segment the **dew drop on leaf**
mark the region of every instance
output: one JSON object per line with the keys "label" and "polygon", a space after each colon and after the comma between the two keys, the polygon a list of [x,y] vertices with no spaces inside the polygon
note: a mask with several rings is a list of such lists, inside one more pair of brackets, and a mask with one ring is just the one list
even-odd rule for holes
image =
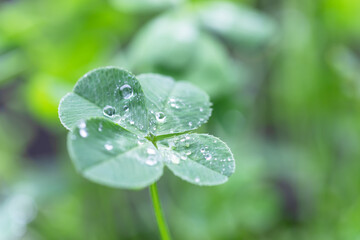
{"label": "dew drop on leaf", "polygon": [[98,129],[99,132],[102,132],[103,127],[102,123],[100,123]]}
{"label": "dew drop on leaf", "polygon": [[126,105],[125,104],[123,108],[124,112],[128,112],[129,111],[129,107]]}
{"label": "dew drop on leaf", "polygon": [[103,114],[108,117],[112,117],[115,113],[116,112],[115,108],[109,105],[108,105],[104,107],[103,110]]}
{"label": "dew drop on leaf", "polygon": [[203,149],[202,147],[200,150],[201,153],[204,153],[205,151],[204,147]]}
{"label": "dew drop on leaf", "polygon": [[156,114],[156,118],[158,122],[162,123],[165,122],[166,118],[165,114],[162,112],[157,112]]}
{"label": "dew drop on leaf", "polygon": [[156,153],[155,149],[151,148],[147,148],[147,153],[151,155],[157,154]]}
{"label": "dew drop on leaf", "polygon": [[108,143],[107,142],[104,146],[106,150],[111,151],[113,149],[113,145]]}
{"label": "dew drop on leaf", "polygon": [[145,139],[141,137],[138,136],[137,139],[138,137],[138,141],[137,141],[139,145],[141,145],[145,143]]}
{"label": "dew drop on leaf", "polygon": [[205,159],[207,160],[211,160],[212,156],[212,155],[208,153],[208,154],[205,155]]}
{"label": "dew drop on leaf", "polygon": [[121,85],[120,90],[121,95],[124,99],[128,99],[132,97],[133,95],[133,90],[131,86],[127,84],[126,84],[122,86]]}
{"label": "dew drop on leaf", "polygon": [[196,183],[199,183],[200,182],[200,178],[198,177],[196,177],[195,180]]}
{"label": "dew drop on leaf", "polygon": [[153,166],[157,164],[157,160],[153,158],[148,158],[145,162],[146,165]]}
{"label": "dew drop on leaf", "polygon": [[86,128],[86,123],[83,121],[81,121],[78,126],[80,128]]}
{"label": "dew drop on leaf", "polygon": [[173,164],[179,164],[180,162],[179,156],[178,158],[177,156],[173,154],[173,155],[170,156],[170,159]]}
{"label": "dew drop on leaf", "polygon": [[86,124],[83,120],[79,125],[79,133],[81,137],[86,138],[88,135],[88,133],[86,129]]}
{"label": "dew drop on leaf", "polygon": [[188,124],[191,128],[193,124],[192,123],[192,122],[189,122]]}
{"label": "dew drop on leaf", "polygon": [[86,129],[80,129],[79,133],[81,137],[86,138],[88,135],[88,131],[87,133]]}

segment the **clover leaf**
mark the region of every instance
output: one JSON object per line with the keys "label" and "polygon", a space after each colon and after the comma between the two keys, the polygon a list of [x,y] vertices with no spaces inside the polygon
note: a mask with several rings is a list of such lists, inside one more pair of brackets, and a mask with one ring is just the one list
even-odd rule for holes
{"label": "clover leaf", "polygon": [[175,175],[189,182],[199,185],[214,185],[224,183],[234,171],[235,165],[232,153],[225,143],[211,135],[190,133],[208,120],[211,114],[211,106],[208,95],[200,89],[186,82],[176,82],[172,78],[155,74],[143,74],[137,77],[125,70],[115,67],[107,67],[94,70],[86,74],[77,82],[72,93],[66,94],[60,102],[59,111],[60,120],[65,127],[70,130],[68,137],[68,148],[76,169],[86,178],[95,182],[110,186],[124,188],[141,188],[156,182],[162,175],[164,166],[168,167]]}

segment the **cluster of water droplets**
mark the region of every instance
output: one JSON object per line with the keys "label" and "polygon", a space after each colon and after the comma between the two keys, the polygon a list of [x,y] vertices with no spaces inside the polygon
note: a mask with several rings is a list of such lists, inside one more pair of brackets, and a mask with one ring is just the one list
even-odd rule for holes
{"label": "cluster of water droplets", "polygon": [[110,143],[106,143],[105,142],[104,147],[107,151],[111,151],[113,149],[113,145]]}
{"label": "cluster of water droplets", "polygon": [[[167,105],[171,107],[169,108],[173,111],[184,111],[184,113],[187,113],[192,116],[201,116],[197,119],[193,119],[193,120],[186,123],[190,129],[195,129],[199,127],[201,125],[206,122],[207,118],[206,116],[200,117],[204,115],[205,109],[204,107],[196,107],[192,105],[187,103],[181,99],[175,98],[176,97],[172,97],[168,99]],[[171,134],[175,131],[170,131]],[[196,113],[200,111],[200,114]]]}
{"label": "cluster of water droplets", "polygon": [[180,164],[182,159],[182,161],[188,160],[189,156],[193,154],[190,147],[191,145],[191,141],[193,140],[188,134],[184,134],[186,135],[176,138],[172,139],[167,142],[167,147],[164,151],[166,156],[165,157],[167,160],[174,164]]}
{"label": "cluster of water droplets", "polygon": [[157,154],[156,156],[157,151],[156,149],[152,147],[148,147],[146,150],[147,156],[145,162],[146,165],[150,166],[154,166],[158,164],[158,159]]}
{"label": "cluster of water droplets", "polygon": [[170,105],[171,108],[177,109],[181,109],[181,108],[185,107],[185,105],[183,101],[179,99],[173,98],[169,98],[168,103],[166,104]]}
{"label": "cluster of water droplets", "polygon": [[[110,105],[106,105],[103,109],[103,115],[107,117],[112,119],[115,123],[121,124],[124,120],[128,118],[127,116],[129,112],[129,107],[127,104],[123,105],[122,109],[116,109],[114,106]],[[128,84],[124,84],[116,87],[114,93],[116,101],[118,101],[122,99],[127,101],[131,101],[133,97],[135,97],[134,91],[132,87]],[[130,126],[135,124],[134,120],[130,119],[129,122]],[[120,96],[120,98],[117,97]]]}
{"label": "cluster of water droplets", "polygon": [[78,126],[79,130],[79,135],[83,138],[89,137],[87,136],[89,135],[87,130],[86,128],[86,124],[85,121],[81,121]]}

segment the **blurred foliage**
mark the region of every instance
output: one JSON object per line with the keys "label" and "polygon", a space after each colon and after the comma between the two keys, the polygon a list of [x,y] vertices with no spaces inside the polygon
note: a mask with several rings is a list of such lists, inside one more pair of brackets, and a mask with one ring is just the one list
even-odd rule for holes
{"label": "blurred foliage", "polygon": [[79,177],[70,162],[65,145],[66,132],[60,125],[57,114],[57,107],[60,99],[84,73],[98,66],[115,65],[130,69],[136,74],[144,72],[164,73],[178,79],[190,81],[208,92],[213,102],[213,116],[203,130],[218,136],[229,144],[235,155],[237,170],[227,184],[209,188],[192,186],[174,177],[166,171],[163,179],[159,182],[161,198],[174,239],[359,239],[360,160],[360,78],[360,1],[356,0],[274,0],[213,1],[197,0],[138,0],[134,1],[114,0],[69,0],[57,1],[35,0],[8,0],[0,2],[0,239],[157,239],[158,234],[147,190],[133,192],[101,187]]}

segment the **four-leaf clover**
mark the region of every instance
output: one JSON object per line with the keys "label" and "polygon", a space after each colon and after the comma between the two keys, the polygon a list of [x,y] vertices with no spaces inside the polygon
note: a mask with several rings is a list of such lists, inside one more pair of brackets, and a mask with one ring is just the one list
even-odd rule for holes
{"label": "four-leaf clover", "polygon": [[176,82],[172,78],[154,74],[143,74],[136,77],[126,70],[115,67],[107,67],[94,70],[84,75],[77,83],[72,92],[64,96],[60,103],[59,110],[60,120],[65,127],[70,130],[68,137],[68,148],[72,159],[78,171],[89,180],[109,186],[125,188],[140,188],[145,187],[157,181],[162,175],[164,166],[168,167],[174,174],[191,183],[199,185],[217,185],[225,182],[234,171],[235,165],[232,153],[225,143],[212,135],[191,133],[208,120],[211,114],[211,104],[207,94],[191,84],[184,82]]}

